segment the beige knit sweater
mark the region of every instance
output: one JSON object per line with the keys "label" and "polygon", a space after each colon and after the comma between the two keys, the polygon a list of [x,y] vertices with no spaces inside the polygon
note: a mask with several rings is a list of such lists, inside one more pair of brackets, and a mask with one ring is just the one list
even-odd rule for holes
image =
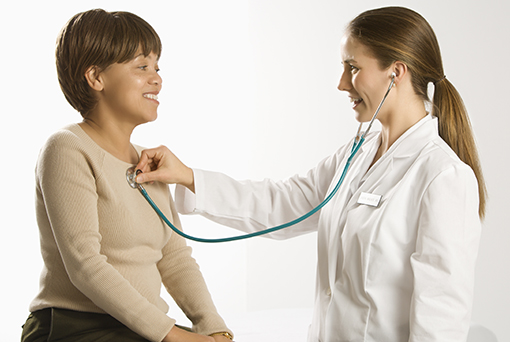
{"label": "beige knit sweater", "polygon": [[[87,312],[108,313],[137,333],[152,341],[161,341],[174,325],[175,320],[167,316],[168,306],[160,296],[161,284],[165,285],[166,289],[193,323],[194,331],[203,334],[229,330],[217,312],[198,266],[184,240],[168,229],[139,192],[128,185],[125,174],[129,164],[114,157],[99,147],[76,123],[51,136],[41,151],[36,169],[36,207],[42,255],[44,262],[40,283],[40,291],[29,307],[31,312],[49,307],[55,307]],[[180,224],[168,186],[159,183],[145,186],[149,194],[169,219],[179,228]]]}

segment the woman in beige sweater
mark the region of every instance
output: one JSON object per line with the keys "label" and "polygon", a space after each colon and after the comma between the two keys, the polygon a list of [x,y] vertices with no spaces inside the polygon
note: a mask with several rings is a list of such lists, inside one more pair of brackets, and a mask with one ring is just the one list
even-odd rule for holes
{"label": "woman in beige sweater", "polygon": [[[22,341],[119,341],[226,342],[232,339],[231,332],[217,312],[198,266],[184,240],[169,230],[140,195],[129,186],[125,178],[126,169],[138,162],[141,148],[130,143],[130,136],[136,126],[156,119],[162,80],[158,73],[158,62],[161,52],[161,42],[153,28],[142,19],[131,13],[93,10],[75,15],[63,29],[58,39],[56,53],[58,78],[66,99],[83,117],[83,121],[60,130],[51,136],[41,151],[36,169],[37,198],[36,207],[44,266],[41,276],[40,291],[30,306],[31,314],[24,326]],[[176,225],[180,225],[168,187],[159,182],[145,187],[165,213]],[[160,296],[161,283],[193,323],[193,332],[178,328],[175,320],[167,316],[168,306]]]}

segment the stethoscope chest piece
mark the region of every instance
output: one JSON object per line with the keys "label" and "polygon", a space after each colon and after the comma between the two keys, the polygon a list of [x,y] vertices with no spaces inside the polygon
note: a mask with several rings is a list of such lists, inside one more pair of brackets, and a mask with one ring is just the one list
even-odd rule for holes
{"label": "stethoscope chest piece", "polygon": [[136,178],[137,174],[135,170],[135,166],[128,168],[126,172],[126,178],[128,183],[133,189],[137,189],[138,187],[138,183],[136,182]]}

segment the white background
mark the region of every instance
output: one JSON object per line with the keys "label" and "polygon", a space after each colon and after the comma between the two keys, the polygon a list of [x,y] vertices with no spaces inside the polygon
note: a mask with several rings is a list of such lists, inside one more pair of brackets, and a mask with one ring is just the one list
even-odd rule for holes
{"label": "white background", "polygon": [[[339,42],[346,23],[364,10],[389,5],[402,5],[415,9],[426,17],[435,30],[441,46],[446,74],[463,96],[475,130],[490,197],[478,262],[473,320],[492,329],[501,341],[510,341],[509,313],[510,257],[508,146],[509,50],[508,46],[509,16],[503,0],[413,1],[268,0],[110,1],[19,1],[4,4],[0,13],[1,69],[0,94],[2,163],[0,253],[2,269],[0,298],[2,304],[0,341],[17,341],[28,312],[28,304],[36,294],[41,263],[34,211],[34,169],[39,149],[50,134],[62,126],[82,119],[67,103],[58,86],[54,64],[55,39],[61,27],[75,13],[94,8],[131,11],[146,19],[159,33],[164,45],[160,65],[164,83],[158,121],[137,128],[132,142],[145,146],[167,145],[187,164],[194,167],[222,171],[240,179],[282,178],[305,172],[349,140],[357,128],[346,95],[335,90],[340,74]],[[220,312],[231,315],[269,309],[308,308],[313,305],[316,255],[316,236],[313,234],[287,241],[270,241],[262,238],[219,245],[191,244]],[[235,232],[208,222],[200,217],[183,217],[184,228],[191,234],[210,236],[230,235]],[[181,313],[173,305],[170,314],[185,323]]]}

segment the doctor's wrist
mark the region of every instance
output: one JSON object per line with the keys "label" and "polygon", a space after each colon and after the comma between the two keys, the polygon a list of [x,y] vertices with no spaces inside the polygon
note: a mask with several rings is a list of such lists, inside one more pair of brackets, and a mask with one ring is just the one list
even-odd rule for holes
{"label": "doctor's wrist", "polygon": [[181,185],[185,186],[187,188],[192,192],[195,193],[194,174],[192,169],[188,167],[186,167],[185,178],[183,182],[181,182]]}

